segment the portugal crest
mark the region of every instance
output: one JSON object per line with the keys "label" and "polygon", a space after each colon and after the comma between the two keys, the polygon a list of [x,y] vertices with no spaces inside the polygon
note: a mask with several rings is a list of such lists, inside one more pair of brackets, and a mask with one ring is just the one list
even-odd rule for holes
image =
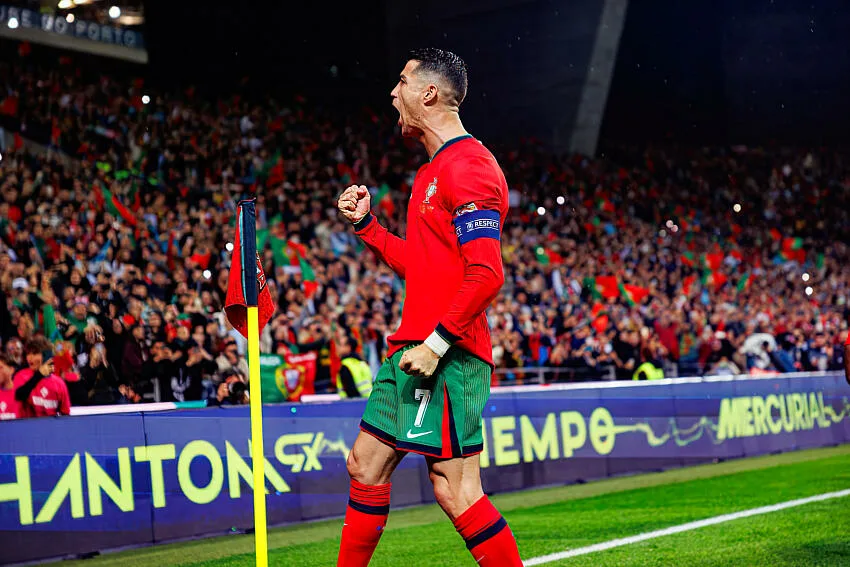
{"label": "portugal crest", "polygon": [[436,176],[428,186],[426,190],[426,194],[425,198],[423,202],[430,205],[430,198],[436,194],[437,190],[437,178]]}

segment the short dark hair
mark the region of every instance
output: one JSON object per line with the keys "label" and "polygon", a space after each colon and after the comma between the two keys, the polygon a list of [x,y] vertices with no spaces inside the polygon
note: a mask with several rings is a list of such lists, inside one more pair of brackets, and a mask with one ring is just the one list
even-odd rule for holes
{"label": "short dark hair", "polygon": [[53,349],[51,343],[45,337],[41,336],[35,336],[28,341],[25,347],[25,354],[34,354],[41,353],[49,349]]}
{"label": "short dark hair", "polygon": [[0,354],[0,364],[7,366],[14,369],[17,367],[16,362],[9,356],[5,354]]}
{"label": "short dark hair", "polygon": [[468,85],[467,65],[458,55],[448,51],[436,48],[415,49],[409,53],[408,59],[419,62],[418,70],[435,73],[449,83],[454,95],[456,104],[460,105],[466,96]]}

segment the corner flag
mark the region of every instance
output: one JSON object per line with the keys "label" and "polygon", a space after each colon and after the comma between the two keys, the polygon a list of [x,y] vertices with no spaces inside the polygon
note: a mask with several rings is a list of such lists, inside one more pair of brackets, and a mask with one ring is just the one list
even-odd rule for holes
{"label": "corner flag", "polygon": [[[240,201],[237,211],[236,231],[225,304],[225,313],[232,326],[250,341],[248,330],[248,307],[258,307],[258,332],[261,332],[273,315],[275,308],[266,280],[260,257],[256,249],[256,219],[255,204],[253,200]],[[251,269],[252,265],[256,267],[255,278]]]}
{"label": "corner flag", "polygon": [[253,199],[240,201],[237,211],[237,219],[235,239],[225,305],[225,314],[231,323],[248,341],[249,386],[254,509],[256,567],[268,567],[268,550],[266,514],[265,465],[262,428],[262,400],[259,355],[259,333],[274,313],[274,307],[256,247],[256,218],[255,203]]}

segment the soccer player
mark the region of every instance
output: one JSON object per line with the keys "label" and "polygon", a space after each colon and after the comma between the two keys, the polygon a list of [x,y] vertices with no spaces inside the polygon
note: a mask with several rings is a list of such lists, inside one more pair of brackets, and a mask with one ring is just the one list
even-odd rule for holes
{"label": "soccer player", "polygon": [[503,174],[493,155],[464,129],[457,111],[467,92],[467,65],[455,54],[435,48],[412,52],[391,94],[403,136],[420,140],[431,159],[417,172],[408,207],[406,240],[389,233],[371,214],[370,194],[365,186],[349,186],[338,199],[338,208],[367,246],[406,281],[406,296],[399,330],[388,338],[389,356],[377,376],[361,422],[361,431],[349,455],[350,492],[337,565],[347,567],[367,566],[386,524],[390,504],[391,474],[408,451],[425,455],[436,500],[454,524],[475,559],[482,566],[522,566],[516,543],[505,521],[482,491],[478,456],[483,447],[481,416],[487,399],[493,362],[489,329],[484,311],[498,293],[504,280],[500,246],[501,229],[508,210],[508,188]]}

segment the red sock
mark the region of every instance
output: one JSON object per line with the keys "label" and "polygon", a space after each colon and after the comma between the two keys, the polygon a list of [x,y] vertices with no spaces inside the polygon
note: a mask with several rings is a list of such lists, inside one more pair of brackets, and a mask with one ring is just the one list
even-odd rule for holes
{"label": "red sock", "polygon": [[454,522],[456,529],[466,542],[468,548],[477,562],[482,567],[522,567],[522,563],[514,537],[506,522],[496,508],[492,505],[487,497],[483,496],[459,517]]}
{"label": "red sock", "polygon": [[337,567],[363,567],[367,566],[384,530],[389,511],[391,483],[373,486],[362,484],[352,478],[350,488],[350,498],[345,517],[338,559]]}

